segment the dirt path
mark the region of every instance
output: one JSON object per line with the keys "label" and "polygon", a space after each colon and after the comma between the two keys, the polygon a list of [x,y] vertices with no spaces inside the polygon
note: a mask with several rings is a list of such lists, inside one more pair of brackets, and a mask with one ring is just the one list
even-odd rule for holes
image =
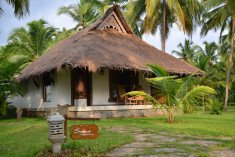
{"label": "dirt path", "polygon": [[[137,128],[131,127],[133,128],[125,128],[121,126],[116,126],[107,130],[127,134],[131,134],[135,136],[135,141],[131,142],[133,143],[126,144],[113,150],[106,154],[107,156],[112,157],[128,156],[151,157],[163,157],[167,156],[172,157],[187,157],[202,156],[225,157],[235,157],[235,150],[223,150],[222,146],[226,141],[234,142],[232,138],[219,138],[203,137],[187,135],[176,135],[165,132],[160,132],[156,133],[153,131],[148,131]],[[150,132],[151,134],[145,133]]]}

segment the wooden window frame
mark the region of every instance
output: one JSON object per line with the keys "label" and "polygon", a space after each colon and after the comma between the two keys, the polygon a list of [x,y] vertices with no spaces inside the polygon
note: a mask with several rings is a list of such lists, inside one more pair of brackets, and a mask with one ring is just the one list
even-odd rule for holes
{"label": "wooden window frame", "polygon": [[[47,96],[46,87],[48,83],[46,83],[46,81],[45,77],[49,77],[50,78],[50,74],[45,74],[44,76],[43,74],[42,81],[43,86],[42,84],[43,98],[43,102],[51,102],[51,100],[47,100]],[[50,87],[51,85],[51,79],[49,82],[49,84]],[[49,76],[45,76],[48,75],[49,75]]]}

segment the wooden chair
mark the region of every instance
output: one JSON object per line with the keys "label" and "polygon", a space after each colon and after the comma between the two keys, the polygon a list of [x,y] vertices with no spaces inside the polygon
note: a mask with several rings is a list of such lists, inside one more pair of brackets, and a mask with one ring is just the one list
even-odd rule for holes
{"label": "wooden chair", "polygon": [[[142,100],[144,100],[144,97],[142,96],[138,96],[136,97],[135,97],[137,101],[137,104],[139,105],[143,105],[146,103]],[[136,91],[143,91],[143,89],[141,85],[137,85],[136,87]]]}
{"label": "wooden chair", "polygon": [[[146,103],[147,101],[148,103],[148,100],[144,100],[144,97],[142,96],[138,96],[134,98],[137,100],[137,104],[140,105],[145,105]],[[143,91],[143,89],[141,85],[137,85],[136,87],[136,91]],[[152,104],[150,101],[149,104]]]}
{"label": "wooden chair", "polygon": [[121,104],[122,101],[125,105],[137,105],[137,99],[136,101],[135,97],[131,97],[125,96],[122,97],[122,95],[126,94],[126,91],[123,85],[118,85],[117,88],[118,95],[117,96],[117,103],[118,105]]}

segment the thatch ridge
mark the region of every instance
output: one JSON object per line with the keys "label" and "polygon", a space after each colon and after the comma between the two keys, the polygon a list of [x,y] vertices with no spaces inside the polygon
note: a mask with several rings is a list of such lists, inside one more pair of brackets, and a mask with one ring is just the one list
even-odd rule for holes
{"label": "thatch ridge", "polygon": [[[198,71],[201,71],[197,74],[202,75],[205,73],[197,68],[167,53],[163,52],[143,41],[139,37],[135,36],[130,28],[127,24],[124,27],[127,33],[119,32],[113,29],[97,30],[96,29],[108,15],[111,11],[120,12],[117,5],[109,9],[104,16],[91,25],[84,29],[68,37],[54,46],[32,63],[25,68],[22,72],[22,74],[17,77],[17,81],[21,81],[38,76],[46,72],[49,72],[56,69],[60,69],[67,65],[73,68],[78,67],[88,68],[89,71],[95,71],[100,68],[115,69],[121,69],[141,71],[149,71],[148,67],[143,64],[145,63],[154,63],[159,65],[166,69],[169,73],[183,75],[189,75]],[[122,16],[123,19],[119,19],[120,21],[125,20]]]}

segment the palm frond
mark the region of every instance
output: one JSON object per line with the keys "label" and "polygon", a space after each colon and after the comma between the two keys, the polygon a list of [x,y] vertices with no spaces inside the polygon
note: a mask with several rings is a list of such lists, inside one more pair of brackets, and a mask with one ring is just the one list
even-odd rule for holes
{"label": "palm frond", "polygon": [[190,91],[183,97],[182,98],[180,101],[180,103],[184,104],[185,105],[191,105],[195,104],[196,105],[200,103],[201,103],[202,96],[206,97],[207,96],[211,94],[216,94],[216,91],[213,89],[209,87],[205,86],[198,86],[196,87],[195,87]]}
{"label": "palm frond", "polygon": [[158,77],[169,76],[168,72],[163,68],[160,66],[156,64],[144,64],[149,67],[154,74]]}

